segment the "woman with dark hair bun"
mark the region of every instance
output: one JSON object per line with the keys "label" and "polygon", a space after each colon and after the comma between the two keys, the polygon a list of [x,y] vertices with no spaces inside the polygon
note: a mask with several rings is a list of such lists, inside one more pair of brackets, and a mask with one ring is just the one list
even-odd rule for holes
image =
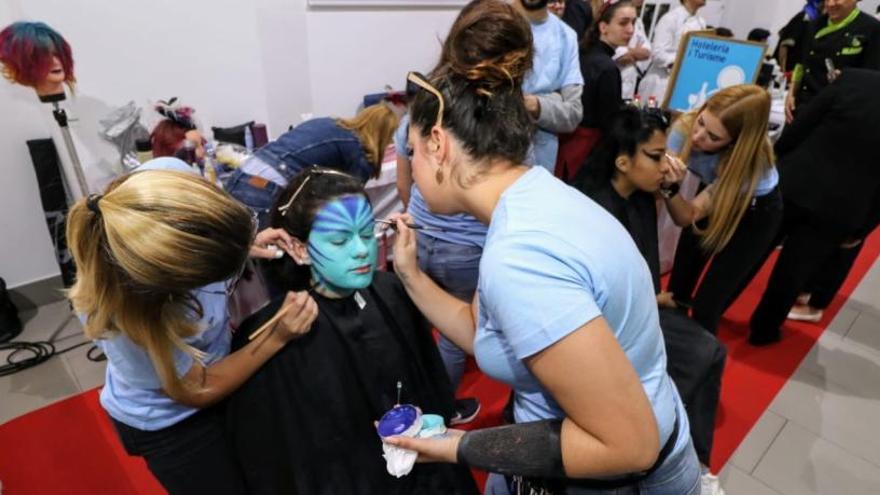
{"label": "woman with dark hair bun", "polygon": [[[478,491],[468,470],[461,466],[417,465],[406,477],[396,478],[387,473],[382,444],[372,423],[399,403],[418,405],[423,412],[442,416],[447,422],[452,414],[453,396],[429,327],[392,273],[376,272],[377,250],[373,212],[360,180],[337,170],[316,167],[304,170],[283,190],[272,209],[271,226],[286,231],[294,239],[284,258],[267,262],[276,286],[309,291],[318,306],[318,316],[307,336],[290,344],[253,376],[230,398],[227,411],[232,440],[249,494],[377,494],[472,494]],[[233,337],[232,349],[246,347],[249,337],[273,317],[281,301],[276,300],[244,322]]]}
{"label": "woman with dark hair bun", "polygon": [[[636,246],[621,225],[600,206],[552,176],[545,168],[524,165],[533,127],[521,95],[523,77],[528,70],[533,48],[528,26],[510,6],[498,0],[482,0],[451,36],[450,47],[467,55],[434,71],[430,80],[411,72],[407,79],[419,89],[411,103],[409,143],[413,151],[413,177],[432,211],[443,214],[468,213],[489,226],[481,263],[478,293],[472,305],[446,294],[417,267],[415,234],[404,215],[397,220],[396,269],[410,297],[436,328],[469,353],[473,353],[483,372],[512,386],[514,425],[463,432],[450,429],[443,439],[387,438],[388,444],[420,452],[424,461],[457,462],[494,473],[487,489],[497,492],[579,494],[604,493],[611,489],[626,489],[654,495],[699,493],[699,467],[688,432],[688,420],[680,398],[665,369],[666,361],[651,276]],[[464,33],[482,41],[470,44]]]}

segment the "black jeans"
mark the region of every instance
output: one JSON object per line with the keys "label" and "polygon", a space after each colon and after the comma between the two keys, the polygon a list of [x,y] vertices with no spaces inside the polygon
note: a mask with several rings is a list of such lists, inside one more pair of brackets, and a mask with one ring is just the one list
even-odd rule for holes
{"label": "black jeans", "polygon": [[802,292],[811,294],[809,305],[814,308],[823,310],[828,307],[846,279],[864,245],[864,238],[859,245],[851,248],[839,248],[811,279]]}
{"label": "black jeans", "polygon": [[703,465],[709,466],[714,437],[715,421],[720,398],[721,380],[726,360],[727,352],[725,346],[693,320],[679,311],[667,309],[660,309],[659,314],[667,357],[667,371],[673,381],[686,408],[690,426],[690,431],[697,457]]}
{"label": "black jeans", "polygon": [[[766,195],[755,198],[741,219],[732,237],[725,247],[713,257],[700,246],[702,237],[694,231],[693,226],[683,229],[676,251],[668,289],[679,303],[693,308],[692,317],[709,332],[716,334],[721,317],[755,275],[772,248],[783,217],[783,203],[778,187]],[[711,257],[711,264],[698,288],[697,283]],[[705,229],[706,223],[705,218],[698,226]]]}
{"label": "black jeans", "polygon": [[111,418],[126,452],[131,455],[143,457],[152,473],[170,495],[187,495],[207,493],[221,495],[237,495],[246,493],[243,478],[225,436],[222,412],[217,407],[200,412],[174,425],[155,431],[145,431],[128,426]]}
{"label": "black jeans", "polygon": [[797,297],[808,285],[811,280],[825,269],[830,269],[835,277],[840,279],[841,270],[849,271],[851,263],[836,267],[827,265],[840,252],[840,245],[847,239],[846,235],[822,224],[807,210],[790,203],[786,203],[786,212],[781,234],[784,238],[783,248],[775,265],[766,289],[750,321],[750,342],[757,345],[771,343],[779,340],[781,327]]}

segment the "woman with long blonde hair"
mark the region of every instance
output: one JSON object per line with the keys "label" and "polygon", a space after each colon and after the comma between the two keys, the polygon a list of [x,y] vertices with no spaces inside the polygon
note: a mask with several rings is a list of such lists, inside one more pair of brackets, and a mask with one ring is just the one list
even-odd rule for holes
{"label": "woman with long blonde hair", "polygon": [[291,129],[262,147],[225,181],[224,187],[234,197],[258,213],[261,227],[267,225],[269,218],[268,214],[275,200],[293,177],[306,168],[315,165],[337,169],[355,177],[363,183],[379,176],[386,148],[392,143],[393,135],[399,124],[399,117],[386,101],[363,108],[354,118],[340,119],[325,117],[310,119]]}
{"label": "woman with long blonde hair", "polygon": [[[738,85],[719,90],[699,109],[683,115],[674,126],[668,140],[668,149],[679,157],[672,156],[674,175],[671,186],[664,194],[669,212],[676,224],[685,228],[678,244],[668,290],[678,305],[693,307],[693,317],[712,333],[716,333],[721,316],[750,280],[771,246],[782,219],[782,203],[772,147],[767,135],[771,96],[757,85]],[[685,171],[694,174],[700,179],[699,193],[688,201],[678,194],[678,183],[685,177]],[[711,258],[711,264],[698,288],[697,282]]]}
{"label": "woman with long blonde hair", "polygon": [[106,382],[99,399],[112,420],[128,454],[143,457],[152,473],[170,494],[213,493],[244,494],[244,484],[225,441],[222,416],[212,406],[232,392],[290,340],[308,331],[317,313],[314,301],[305,293],[288,294],[282,316],[268,333],[236,352],[229,355],[231,335],[226,308],[227,297],[241,273],[256,233],[251,212],[225,193],[193,173],[165,170],[145,170],[122,177],[110,184],[105,193],[80,200],[71,209],[67,223],[68,243],[77,267],[77,281],[68,294],[75,310],[82,318],[87,336],[96,340],[108,358]]}

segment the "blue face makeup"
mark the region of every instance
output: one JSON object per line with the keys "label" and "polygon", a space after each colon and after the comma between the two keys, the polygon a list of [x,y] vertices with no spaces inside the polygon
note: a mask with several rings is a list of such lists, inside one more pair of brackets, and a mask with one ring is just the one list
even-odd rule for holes
{"label": "blue face makeup", "polygon": [[361,195],[349,195],[335,199],[325,204],[318,212],[312,225],[307,247],[312,263],[312,275],[317,288],[327,289],[338,294],[347,294],[354,290],[366,288],[371,284],[375,268],[378,250],[373,212],[366,198]]}

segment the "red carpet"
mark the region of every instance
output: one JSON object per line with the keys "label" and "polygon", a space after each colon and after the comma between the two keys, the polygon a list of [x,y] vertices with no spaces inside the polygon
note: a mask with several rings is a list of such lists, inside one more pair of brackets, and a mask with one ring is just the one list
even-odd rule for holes
{"label": "red carpet", "polygon": [[[30,413],[0,426],[0,477],[7,495],[40,495],[50,493],[78,494],[151,495],[163,492],[147,471],[143,462],[125,454],[97,400],[97,391],[93,390]],[[785,329],[783,343],[767,348],[757,349],[746,345],[747,320],[764,289],[772,261],[768,263],[727,314],[719,334],[728,347],[729,356],[725,373],[712,462],[712,470],[720,470],[793,372],[880,254],[880,231],[870,238],[847,281],[820,324],[788,323]],[[471,367],[465,377],[459,392],[461,396],[479,396],[484,406],[480,416],[470,427],[482,427],[497,424],[508,394],[507,388],[485,377]],[[475,473],[481,483],[484,475]]]}

